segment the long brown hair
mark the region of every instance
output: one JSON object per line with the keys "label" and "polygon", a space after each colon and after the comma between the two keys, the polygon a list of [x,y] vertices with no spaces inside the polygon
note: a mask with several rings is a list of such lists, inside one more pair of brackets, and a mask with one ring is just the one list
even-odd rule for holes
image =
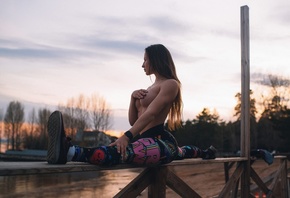
{"label": "long brown hair", "polygon": [[172,79],[176,80],[179,84],[179,90],[177,95],[170,109],[168,116],[168,128],[171,130],[175,130],[176,128],[181,126],[182,118],[182,104],[181,87],[181,83],[177,76],[174,62],[171,55],[169,51],[166,47],[161,44],[154,44],[156,45],[151,45],[144,49],[148,57],[150,63],[150,67],[156,72],[163,77],[168,79]]}

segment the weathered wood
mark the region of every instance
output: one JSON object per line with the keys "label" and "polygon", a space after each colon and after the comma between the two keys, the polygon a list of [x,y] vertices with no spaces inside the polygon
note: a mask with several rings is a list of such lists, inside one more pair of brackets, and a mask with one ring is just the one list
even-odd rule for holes
{"label": "weathered wood", "polygon": [[165,198],[166,196],[166,179],[168,171],[168,167],[162,166],[157,167],[151,168],[152,175],[151,178],[151,183],[148,188],[148,197],[153,198]]}
{"label": "weathered wood", "polygon": [[250,69],[249,36],[249,6],[242,6],[241,9],[241,156],[248,158],[248,162],[243,164],[244,166],[244,170],[241,177],[241,197],[249,197],[250,193],[250,135],[250,85],[249,87],[250,81],[250,75],[249,67]]}
{"label": "weathered wood", "polygon": [[287,159],[281,159],[280,162],[284,168],[283,167],[281,175],[282,179],[282,186],[284,187],[282,187],[284,194],[285,192],[285,197],[289,198],[290,194],[289,193],[287,177],[288,172]]}
{"label": "weathered wood", "polygon": [[290,195],[290,176],[289,173],[287,177],[288,181],[287,183],[289,184],[286,184],[288,188],[288,198]]}
{"label": "weathered wood", "polygon": [[265,184],[260,178],[257,174],[253,168],[251,168],[251,173],[250,171],[251,177],[260,188],[266,195],[269,194],[270,191]]}
{"label": "weathered wood", "polygon": [[272,193],[270,197],[275,197],[288,198],[288,192],[286,179],[287,175],[287,160],[281,160],[281,163],[279,167],[272,183],[270,186],[270,189],[272,189]]}
{"label": "weathered wood", "polygon": [[166,166],[186,166],[190,165],[205,164],[221,163],[228,162],[238,162],[245,161],[248,159],[245,157],[230,157],[228,158],[219,158],[207,160],[203,160],[200,158],[196,158],[181,160],[177,160],[165,165]]}
{"label": "weathered wood", "polygon": [[181,179],[173,172],[172,171],[168,171],[167,175],[166,179],[167,177],[166,183],[168,187],[169,187],[182,197],[185,198],[201,198],[201,196],[197,193]]}
{"label": "weathered wood", "polygon": [[241,7],[241,156],[249,157],[250,155],[250,85],[249,87],[250,81],[250,70],[249,47],[249,10],[248,6],[245,6]]}
{"label": "weathered wood", "polygon": [[235,163],[236,162],[224,162],[224,169],[225,181],[226,183],[229,179],[229,171]]}
{"label": "weathered wood", "polygon": [[113,197],[116,198],[134,198],[138,196],[150,183],[151,181],[151,177],[153,176],[152,172],[150,168],[148,168],[144,170],[124,188],[118,193]]}
{"label": "weathered wood", "polygon": [[[237,189],[240,179],[240,177],[244,169],[244,164],[247,163],[247,158],[240,157],[236,158],[219,158],[212,160],[190,159],[175,161],[171,162],[171,163],[155,167],[144,167],[144,171],[133,180],[114,197],[137,197],[145,188],[149,186],[148,193],[149,197],[165,197],[165,191],[166,185],[169,187],[182,197],[202,197],[196,192],[181,179],[171,171],[171,168],[177,166],[186,166],[219,163],[233,163],[237,162],[237,167],[233,174],[230,176],[228,181],[222,191],[220,197],[237,197]],[[128,164],[124,164],[108,167],[104,167],[83,163],[71,162],[65,165],[51,165],[44,162],[0,162],[0,175],[8,175],[39,174],[60,173],[86,171],[94,171],[111,170],[129,168],[141,168]],[[282,187],[284,195],[287,190],[287,185],[286,181],[287,175],[287,160],[285,156],[276,156],[275,159],[280,159],[281,163],[277,175],[275,184],[272,188],[276,191],[280,191],[279,184],[286,187]],[[257,175],[252,174],[256,183],[260,184],[259,187],[266,188],[259,179]],[[285,177],[285,179],[281,179],[281,177]],[[270,190],[268,194],[270,196]],[[247,196],[251,198],[251,195]]]}
{"label": "weathered wood", "polygon": [[232,198],[236,198],[238,194],[239,188],[240,178],[239,178],[236,183],[234,191],[232,194]]}
{"label": "weathered wood", "polygon": [[[137,168],[141,168],[130,164],[122,164],[114,166],[107,167],[103,166],[98,166],[80,162],[70,162],[64,165],[53,165],[46,162],[0,162],[0,176],[20,175],[43,174],[54,173],[77,172],[90,171],[111,170],[120,169]],[[184,166],[200,164],[223,163],[228,161],[232,162],[245,161],[246,158],[235,157],[237,158],[218,158],[214,160],[203,160],[199,158],[193,159],[178,160],[162,166]]]}
{"label": "weathered wood", "polygon": [[239,163],[236,169],[231,177],[222,190],[218,197],[221,198],[228,197],[232,196],[229,194],[234,193],[233,190],[233,188],[234,190],[236,185],[235,185],[238,181],[243,171],[243,163],[241,163],[243,162]]}

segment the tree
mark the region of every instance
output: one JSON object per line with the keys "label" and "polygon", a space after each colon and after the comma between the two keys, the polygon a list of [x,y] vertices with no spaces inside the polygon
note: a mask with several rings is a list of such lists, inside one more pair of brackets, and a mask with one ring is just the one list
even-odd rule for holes
{"label": "tree", "polygon": [[66,105],[61,105],[60,103],[58,109],[62,112],[64,124],[65,129],[68,135],[72,138],[74,138],[76,133],[77,127],[76,113],[76,109],[75,98],[71,98],[67,101]]}
{"label": "tree", "polygon": [[28,120],[28,128],[29,136],[32,137],[35,132],[35,127],[37,119],[35,109],[33,108],[29,115]]}
{"label": "tree", "polygon": [[290,150],[290,109],[286,109],[288,110],[283,110],[282,113],[283,116],[278,120],[277,119],[277,123],[275,123],[275,127],[280,131],[280,134],[281,144],[278,145],[277,149],[282,152],[289,152]]}
{"label": "tree", "polygon": [[89,126],[88,122],[89,114],[88,110],[90,107],[90,102],[88,98],[87,100],[83,94],[80,94],[76,101],[76,110],[75,108],[77,125],[77,130],[81,130],[82,131],[88,127]]}
{"label": "tree", "polygon": [[39,144],[38,142],[39,140],[38,135],[36,133],[36,125],[37,119],[35,109],[33,108],[31,112],[29,114],[27,124],[28,122],[28,127],[24,130],[25,136],[23,141],[24,143],[24,147],[28,149],[37,149]]}
{"label": "tree", "polygon": [[78,130],[82,131],[87,128],[91,128],[98,131],[106,130],[110,127],[110,123],[111,111],[105,99],[94,93],[91,97],[87,97],[82,94],[75,98],[70,98],[65,105],[59,104],[59,109],[63,114],[64,125],[66,130],[73,138]]}
{"label": "tree", "polygon": [[222,145],[221,138],[221,133],[219,125],[219,117],[218,113],[214,110],[212,114],[208,108],[204,108],[202,112],[196,116],[197,120],[195,126],[194,126],[196,131],[198,131],[199,142],[198,140],[197,144],[201,141],[203,145],[198,145],[203,148],[207,147],[213,144],[218,148],[221,148],[221,143]]}
{"label": "tree", "polygon": [[[251,147],[253,148],[257,148],[257,128],[256,113],[257,115],[256,102],[255,98],[253,98],[253,92],[254,91],[250,90],[250,127],[251,143]],[[237,121],[236,121],[235,125],[240,127],[241,115],[241,93],[237,93],[235,96],[237,99],[237,104],[234,109],[235,111],[235,112],[234,116],[237,117]],[[239,131],[239,135],[240,133],[240,129],[238,129]]]}
{"label": "tree", "polygon": [[[188,120],[182,123],[182,127],[177,129],[176,131],[172,131],[172,133],[176,139],[179,145],[179,146],[190,145],[196,145],[196,140],[200,138],[198,138],[198,133],[194,128],[194,126],[193,121]],[[167,122],[166,125],[167,126],[168,126]]]}
{"label": "tree", "polygon": [[39,145],[39,149],[47,149],[48,141],[47,143],[48,138],[48,134],[47,127],[48,120],[51,113],[52,112],[48,109],[44,108],[38,110],[38,115],[37,122],[38,128],[37,130],[39,135],[38,137]]}
{"label": "tree", "polygon": [[70,137],[74,138],[76,133],[78,130],[82,131],[87,128],[88,128],[89,124],[88,122],[89,120],[89,112],[88,112],[90,101],[87,99],[85,97],[82,93],[78,97],[74,98],[74,97],[69,99],[65,105],[61,104],[58,105],[59,110],[62,112],[65,130],[66,130]]}
{"label": "tree", "polygon": [[[255,121],[256,119],[256,115],[257,111],[256,106],[256,101],[254,97],[253,99],[253,92],[254,91],[250,90],[250,113],[251,119],[252,117]],[[235,111],[235,112],[234,116],[238,118],[236,119],[239,120],[241,119],[241,93],[237,93],[235,96],[237,99],[237,104],[234,109]]]}
{"label": "tree", "polygon": [[262,80],[257,83],[259,83],[269,89],[263,89],[267,91],[268,92],[262,94],[261,98],[262,98],[261,104],[263,105],[264,109],[263,113],[262,114],[263,117],[272,116],[279,116],[278,114],[283,110],[285,110],[289,103],[290,87],[290,80],[282,76],[272,75],[270,74],[267,76]]}
{"label": "tree", "polygon": [[196,116],[197,118],[197,123],[208,123],[217,124],[219,119],[219,116],[217,112],[216,111],[215,109],[213,113],[212,114],[208,108],[204,108],[202,112]]}
{"label": "tree", "polygon": [[0,153],[1,151],[2,136],[3,126],[2,127],[3,123],[3,117],[4,117],[3,113],[3,109],[1,107],[0,110]]}
{"label": "tree", "polygon": [[9,103],[5,116],[4,120],[5,126],[5,131],[7,135],[8,139],[7,148],[9,148],[9,145],[11,139],[11,146],[12,150],[19,149],[20,149],[20,131],[24,121],[24,108],[22,104],[20,102],[16,101],[13,101]]}
{"label": "tree", "polygon": [[285,127],[287,128],[285,121],[289,115],[286,113],[288,110],[289,98],[290,88],[289,90],[290,80],[284,77],[271,74],[258,83],[269,89],[265,89],[267,94],[263,93],[261,99],[262,97],[262,104],[264,109],[263,109],[259,123],[259,146],[267,149],[271,150],[284,149],[280,147],[285,143],[285,136],[287,129],[285,132]]}
{"label": "tree", "polygon": [[91,105],[90,114],[93,124],[93,129],[99,131],[103,131],[108,129],[110,122],[110,116],[111,112],[104,98],[99,96],[95,94],[94,93],[91,97],[91,101],[90,103]]}

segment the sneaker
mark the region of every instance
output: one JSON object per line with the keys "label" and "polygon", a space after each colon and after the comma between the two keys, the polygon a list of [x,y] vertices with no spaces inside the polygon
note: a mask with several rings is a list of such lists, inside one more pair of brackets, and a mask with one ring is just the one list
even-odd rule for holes
{"label": "sneaker", "polygon": [[253,157],[256,158],[261,158],[269,165],[271,165],[273,162],[274,157],[273,156],[271,153],[266,150],[262,149],[257,149],[255,150],[251,150],[250,154],[253,159]]}
{"label": "sneaker", "polygon": [[217,157],[215,155],[217,151],[217,149],[211,145],[209,148],[204,151],[204,157],[203,155],[202,159],[214,159]]}
{"label": "sneaker", "polygon": [[70,138],[66,137],[64,129],[62,116],[61,112],[57,111],[54,111],[50,116],[48,122],[48,145],[47,158],[47,162],[50,164],[66,164],[67,160],[67,155],[70,145],[71,145]]}

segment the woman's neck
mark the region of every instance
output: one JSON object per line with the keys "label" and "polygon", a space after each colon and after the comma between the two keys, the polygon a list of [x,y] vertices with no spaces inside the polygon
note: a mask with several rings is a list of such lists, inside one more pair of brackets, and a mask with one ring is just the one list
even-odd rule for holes
{"label": "woman's neck", "polygon": [[156,79],[155,77],[155,83],[159,83],[165,81],[163,80],[167,80],[168,79],[162,76],[156,75],[155,74]]}

